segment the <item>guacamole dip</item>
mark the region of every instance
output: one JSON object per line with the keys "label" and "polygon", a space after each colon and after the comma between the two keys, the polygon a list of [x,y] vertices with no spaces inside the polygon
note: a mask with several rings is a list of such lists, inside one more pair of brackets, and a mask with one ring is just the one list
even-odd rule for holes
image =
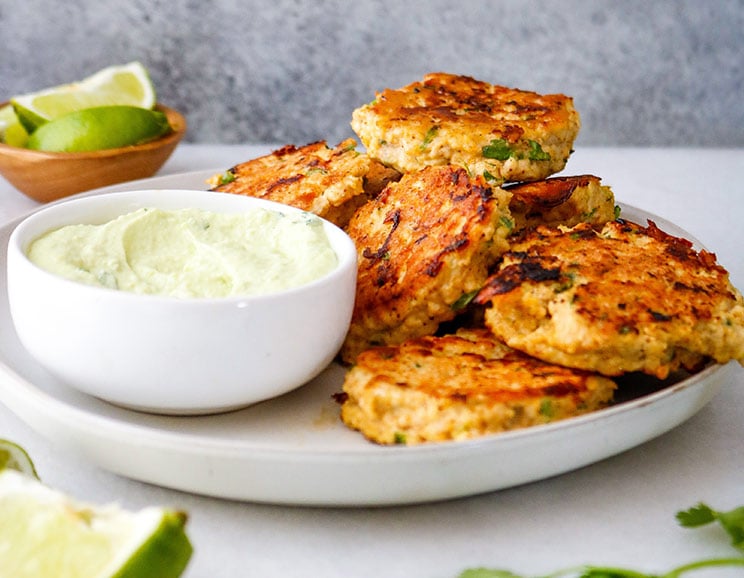
{"label": "guacamole dip", "polygon": [[258,208],[235,214],[217,213],[196,209],[165,210],[153,208],[143,208],[101,225],[78,224],[66,226],[47,233],[34,241],[28,249],[28,259],[47,271],[78,282],[130,292],[184,298],[209,298],[272,293],[305,284],[325,275],[337,266],[337,258],[325,233],[322,222],[311,214],[282,213]]}

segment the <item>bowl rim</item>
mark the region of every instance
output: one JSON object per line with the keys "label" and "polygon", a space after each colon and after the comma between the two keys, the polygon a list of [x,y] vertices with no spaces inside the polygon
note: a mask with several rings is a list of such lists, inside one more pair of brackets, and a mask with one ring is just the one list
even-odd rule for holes
{"label": "bowl rim", "polygon": [[[182,139],[188,128],[188,124],[184,115],[175,109],[171,108],[157,102],[153,109],[165,113],[172,130],[166,134],[154,140],[139,144],[113,148],[79,152],[58,152],[42,151],[9,145],[0,141],[0,154],[8,154],[35,160],[67,159],[71,160],[94,159],[104,159],[117,156],[135,151],[140,152],[158,149],[169,145]],[[10,100],[0,103],[0,108],[10,104]]]}
{"label": "bowl rim", "polygon": [[[68,288],[95,296],[121,300],[171,304],[180,307],[204,307],[226,304],[230,305],[260,302],[269,302],[279,299],[285,299],[304,292],[321,289],[338,282],[351,268],[356,278],[357,258],[356,246],[348,234],[335,224],[319,216],[299,208],[255,197],[195,189],[138,189],[68,198],[40,207],[27,215],[12,228],[6,251],[15,253],[21,262],[50,283],[59,283]],[[27,229],[35,227],[37,221],[54,212],[68,210],[71,205],[83,205],[104,206],[113,198],[124,201],[131,197],[133,202],[127,210],[116,211],[117,215],[123,215],[144,207],[158,207],[157,201],[168,197],[176,204],[182,197],[210,199],[211,195],[224,195],[228,203],[244,204],[248,207],[258,207],[274,211],[308,216],[321,222],[338,261],[336,266],[325,274],[306,283],[281,290],[262,294],[248,294],[219,297],[204,297],[182,298],[164,295],[135,293],[91,285],[68,279],[45,270],[28,259],[23,242],[27,243],[51,229],[33,232],[30,238],[21,238],[29,235]],[[226,211],[215,208],[204,208],[199,201],[188,201],[183,203],[183,208],[192,207],[218,213]],[[153,197],[152,203],[135,199]],[[58,226],[78,223],[71,221]],[[111,221],[116,216],[105,219]]]}

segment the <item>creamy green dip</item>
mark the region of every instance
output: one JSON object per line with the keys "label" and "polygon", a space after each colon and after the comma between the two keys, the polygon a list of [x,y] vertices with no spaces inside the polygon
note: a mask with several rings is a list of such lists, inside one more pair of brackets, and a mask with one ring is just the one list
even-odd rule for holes
{"label": "creamy green dip", "polygon": [[325,275],[336,267],[338,261],[319,219],[309,214],[284,213],[255,208],[242,213],[226,214],[194,209],[168,210],[143,208],[101,225],[70,225],[47,233],[30,244],[28,259],[47,271],[78,282],[136,293],[188,298],[197,297],[208,298],[272,293],[305,284]]}

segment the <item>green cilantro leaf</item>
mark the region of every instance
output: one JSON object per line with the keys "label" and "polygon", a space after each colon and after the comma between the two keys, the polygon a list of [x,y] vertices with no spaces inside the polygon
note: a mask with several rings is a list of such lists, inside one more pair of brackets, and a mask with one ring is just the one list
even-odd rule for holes
{"label": "green cilantro leaf", "polygon": [[482,147],[482,157],[503,161],[506,160],[512,156],[514,152],[510,144],[505,139],[493,139],[489,144]]}
{"label": "green cilantro leaf", "polygon": [[730,536],[732,545],[740,550],[744,551],[744,506],[739,507],[725,512],[715,510],[711,508],[706,504],[701,502],[695,506],[685,511],[678,512],[676,516],[679,523],[685,527],[692,528],[718,521],[723,528]]}
{"label": "green cilantro leaf", "polygon": [[486,181],[491,184],[499,184],[504,180],[502,179],[497,177],[487,170],[483,170],[483,176]]}
{"label": "green cilantro leaf", "polygon": [[219,185],[223,185],[228,184],[236,180],[236,175],[231,171],[227,171],[225,172],[219,176]]}
{"label": "green cilantro leaf", "polygon": [[460,311],[466,308],[478,294],[480,290],[474,290],[474,291],[463,293],[455,302],[451,304],[451,309],[455,311]]}
{"label": "green cilantro leaf", "polygon": [[676,515],[678,521],[683,527],[692,528],[708,524],[714,521],[716,517],[714,512],[710,507],[703,503],[700,503],[695,506],[690,508],[687,510],[678,512]]}
{"label": "green cilantro leaf", "polygon": [[744,551],[744,507],[740,507],[727,512],[719,512],[718,517],[719,521],[731,538],[732,545],[738,549]]}
{"label": "green cilantro leaf", "polygon": [[421,150],[425,150],[433,140],[439,130],[439,126],[435,125],[429,128],[422,141],[418,148]]}
{"label": "green cilantro leaf", "polygon": [[[677,567],[663,574],[649,574],[630,569],[595,566],[591,565],[561,570],[541,578],[556,578],[570,576],[574,578],[680,578],[685,575],[704,568],[723,567],[744,567],[744,556],[729,558],[719,558],[698,560]],[[701,502],[687,510],[681,511],[676,514],[677,521],[684,527],[694,528],[718,521],[730,536],[734,547],[744,551],[744,506],[723,512],[715,510]],[[482,568],[470,568],[458,574],[458,578],[529,578],[506,570]]]}
{"label": "green cilantro leaf", "polygon": [[528,140],[530,148],[528,155],[529,160],[538,161],[546,161],[551,159],[550,154],[544,151],[539,143],[533,140]]}
{"label": "green cilantro leaf", "polygon": [[395,432],[394,437],[394,443],[397,444],[406,444],[407,440],[406,438],[406,434],[402,432]]}

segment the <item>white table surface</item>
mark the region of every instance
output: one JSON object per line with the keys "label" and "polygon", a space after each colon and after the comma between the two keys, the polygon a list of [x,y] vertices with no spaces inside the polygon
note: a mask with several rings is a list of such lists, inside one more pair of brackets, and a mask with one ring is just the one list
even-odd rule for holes
{"label": "white table surface", "polygon": [[[702,500],[721,510],[744,504],[744,370],[739,367],[709,405],[686,423],[644,445],[585,468],[547,480],[466,499],[406,507],[332,509],[258,505],[197,496],[148,485],[111,474],[57,447],[53,441],[41,437],[0,403],[0,438],[12,439],[28,449],[44,482],[80,499],[99,503],[117,502],[130,509],[158,503],[188,510],[190,517],[188,530],[196,551],[185,578],[271,577],[275,576],[453,578],[466,567],[481,566],[504,568],[527,575],[542,574],[583,563],[623,566],[658,572],[694,559],[736,554],[716,527],[688,531],[678,527],[673,514]],[[744,289],[744,150],[599,148],[576,150],[564,174],[593,173],[613,188],[618,201],[658,214],[687,230],[718,256],[736,286]],[[206,145],[181,145],[159,173],[165,175],[210,168],[223,169],[272,149],[268,146]],[[6,222],[38,206],[0,178],[0,222]],[[734,571],[716,576],[742,576]]]}

